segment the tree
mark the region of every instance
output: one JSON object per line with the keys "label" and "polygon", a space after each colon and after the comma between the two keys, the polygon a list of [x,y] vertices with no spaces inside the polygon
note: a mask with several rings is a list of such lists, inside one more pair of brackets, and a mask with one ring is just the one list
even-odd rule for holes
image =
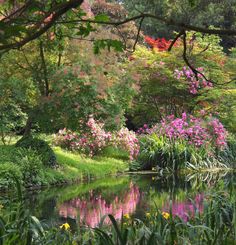
{"label": "tree", "polygon": [[[136,50],[127,62],[126,69],[127,75],[137,85],[137,95],[134,99],[132,108],[129,112],[129,117],[135,126],[139,127],[146,123],[152,124],[158,122],[164,117],[172,114],[178,117],[184,112],[192,114],[199,114],[200,112],[206,114],[216,114],[223,121],[230,132],[236,130],[232,126],[235,121],[235,109],[234,105],[235,101],[230,99],[235,97],[236,86],[229,82],[236,75],[234,70],[235,62],[234,58],[226,55],[219,44],[220,40],[217,36],[203,35],[190,32],[187,37],[187,41],[190,45],[187,51],[189,60],[194,67],[204,75],[198,74],[198,81],[195,75],[180,57],[182,56],[183,48],[180,41],[176,42],[172,52],[168,52],[168,49],[170,41],[163,39],[153,39],[149,37],[144,37],[150,48],[138,45]],[[231,109],[226,109],[229,104]],[[209,79],[209,81],[205,79],[206,75]],[[214,80],[214,83],[209,82]],[[231,111],[231,116],[228,115]]]}

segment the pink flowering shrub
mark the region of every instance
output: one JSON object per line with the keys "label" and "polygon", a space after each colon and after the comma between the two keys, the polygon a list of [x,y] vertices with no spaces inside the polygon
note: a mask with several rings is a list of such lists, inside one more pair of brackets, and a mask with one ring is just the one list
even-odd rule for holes
{"label": "pink flowering shrub", "polygon": [[54,144],[62,147],[63,148],[69,149],[72,150],[74,145],[77,140],[78,142],[79,137],[77,133],[73,132],[72,131],[65,128],[60,130],[59,131],[55,136],[54,143]]}
{"label": "pink flowering shrub", "polygon": [[122,128],[118,131],[113,133],[109,132],[106,132],[104,128],[104,124],[97,121],[91,116],[86,124],[87,130],[81,134],[75,133],[67,129],[59,130],[58,134],[56,134],[55,139],[55,144],[67,149],[80,152],[87,155],[91,156],[91,157],[95,155],[107,146],[111,145],[115,147],[123,149],[129,153],[130,160],[133,160],[138,155],[139,149],[139,142],[134,132],[130,131],[126,128]]}
{"label": "pink flowering shrub", "polygon": [[207,121],[202,118],[197,118],[191,115],[187,115],[186,113],[183,113],[181,118],[176,118],[172,115],[168,116],[162,120],[160,124],[156,125],[151,131],[155,131],[159,135],[165,136],[171,140],[181,139],[187,141],[190,145],[194,145],[196,147],[205,146],[210,145],[217,148],[222,149],[226,146],[226,139],[227,133],[224,127],[217,118],[210,117]]}
{"label": "pink flowering shrub", "polygon": [[106,132],[103,128],[103,124],[96,121],[91,117],[86,124],[87,127],[87,131],[81,134],[75,133],[67,129],[59,130],[58,134],[55,137],[55,144],[67,149],[80,152],[90,156],[93,156],[100,151],[109,144],[110,141],[112,136],[110,132]]}
{"label": "pink flowering shrub", "polygon": [[[197,80],[193,71],[188,67],[183,67],[183,69],[181,70],[176,69],[175,72],[175,77],[178,79],[183,79],[188,81],[189,85],[189,92],[194,95],[198,93],[199,89],[204,88],[212,88],[213,86],[214,85],[210,82],[205,80],[205,78],[200,74],[196,75],[198,76],[198,80]],[[203,72],[203,68],[201,67],[200,67],[196,69],[200,72]]]}
{"label": "pink flowering shrub", "polygon": [[181,167],[198,168],[225,167],[225,161],[219,154],[227,150],[227,145],[226,141],[227,133],[223,126],[218,119],[211,117],[205,119],[201,117],[199,118],[183,113],[181,117],[178,118],[173,115],[168,116],[159,123],[150,129],[150,134],[146,134],[144,133],[139,136],[140,145],[139,154],[136,161],[131,165],[131,169],[136,170],[149,170],[157,166],[160,168],[169,168],[175,171]]}
{"label": "pink flowering shrub", "polygon": [[135,133],[136,132],[130,131],[126,128],[121,128],[119,131],[114,134],[113,139],[113,146],[120,148],[128,152],[130,160],[131,160],[135,159],[138,155],[139,151],[139,141]]}

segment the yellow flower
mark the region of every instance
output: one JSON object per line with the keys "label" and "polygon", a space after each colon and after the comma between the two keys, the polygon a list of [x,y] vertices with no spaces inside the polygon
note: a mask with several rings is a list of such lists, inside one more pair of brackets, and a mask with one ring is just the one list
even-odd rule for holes
{"label": "yellow flower", "polygon": [[152,167],[152,171],[155,171],[157,169],[154,167]]}
{"label": "yellow flower", "polygon": [[170,215],[170,214],[166,212],[162,212],[162,216],[166,219],[169,219]]}
{"label": "yellow flower", "polygon": [[146,217],[149,218],[151,217],[151,214],[150,213],[146,213]]}
{"label": "yellow flower", "polygon": [[67,230],[70,229],[70,225],[67,223],[65,223],[61,225],[60,228],[63,229]]}
{"label": "yellow flower", "polygon": [[155,180],[155,177],[152,177],[152,180]]}
{"label": "yellow flower", "polygon": [[130,218],[129,214],[125,214],[124,217],[126,219],[130,219]]}

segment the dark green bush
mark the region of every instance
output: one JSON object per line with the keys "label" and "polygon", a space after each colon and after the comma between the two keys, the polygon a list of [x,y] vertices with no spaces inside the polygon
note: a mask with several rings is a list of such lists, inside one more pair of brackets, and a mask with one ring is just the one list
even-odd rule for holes
{"label": "dark green bush", "polygon": [[13,176],[21,183],[23,179],[22,173],[20,167],[15,164],[11,162],[7,162],[5,163],[1,163],[0,166],[0,190],[3,189],[3,190],[15,187],[15,182]]}
{"label": "dark green bush", "polygon": [[20,148],[18,148],[15,153],[13,157],[13,162],[19,166],[23,177],[23,180],[24,186],[36,185],[40,185],[43,184],[44,180],[43,165],[41,157],[34,151],[30,149]]}
{"label": "dark green bush", "polygon": [[45,166],[54,167],[57,163],[55,154],[49,144],[43,140],[37,138],[33,138],[30,134],[29,136],[23,137],[16,143],[16,147],[18,147],[30,149],[34,150],[41,158],[43,163]]}

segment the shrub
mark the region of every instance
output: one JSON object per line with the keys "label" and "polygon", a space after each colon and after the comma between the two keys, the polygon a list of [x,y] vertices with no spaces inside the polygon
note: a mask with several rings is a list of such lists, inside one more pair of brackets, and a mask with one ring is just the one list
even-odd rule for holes
{"label": "shrub", "polygon": [[67,149],[72,150],[78,151],[83,154],[91,156],[91,157],[95,155],[107,146],[111,139],[111,134],[110,132],[106,132],[103,128],[104,124],[94,120],[95,119],[91,117],[86,124],[87,128],[86,129],[83,133],[79,134],[66,129],[59,130],[59,131],[55,138],[55,144]]}
{"label": "shrub", "polygon": [[14,159],[14,163],[18,165],[22,173],[24,186],[35,185],[41,185],[44,179],[44,177],[42,169],[43,165],[41,156],[38,155],[36,151],[31,150],[31,149],[20,148],[16,150],[16,151],[13,158]]}
{"label": "shrub", "polygon": [[81,153],[91,156],[93,156],[97,154],[107,147],[111,145],[115,147],[123,150],[129,153],[130,161],[137,157],[139,150],[139,143],[135,133],[132,131],[130,131],[126,128],[122,128],[118,131],[113,133],[105,131],[104,124],[97,121],[91,117],[86,124],[88,128],[83,133],[79,134],[66,129],[59,130],[58,134],[56,134],[55,139],[55,144],[67,149],[79,151]]}
{"label": "shrub", "polygon": [[7,189],[15,187],[15,182],[13,178],[13,176],[20,182],[22,182],[23,178],[20,167],[15,164],[11,162],[8,162],[0,164],[0,189]]}
{"label": "shrub", "polygon": [[186,141],[190,144],[196,147],[202,147],[200,146],[208,147],[212,147],[220,149],[224,149],[226,146],[226,140],[227,132],[223,126],[218,119],[212,117],[206,118],[198,117],[198,118],[191,115],[187,115],[186,113],[182,113],[182,118],[177,118],[173,115],[168,116],[162,119],[161,123],[155,125],[151,131],[161,135],[165,136],[174,142],[177,139],[181,139]]}
{"label": "shrub", "polygon": [[153,133],[149,135],[142,135],[140,138],[140,151],[136,161],[133,162],[130,167],[133,170],[149,170],[154,167],[171,169],[173,171],[182,168],[186,167],[194,170],[198,169],[215,168],[226,168],[232,165],[232,151],[229,151],[229,147],[226,148],[218,153],[211,149],[207,148],[203,145],[197,147],[194,145],[189,144],[189,142],[183,139],[177,139],[173,140],[167,137]]}
{"label": "shrub", "polygon": [[186,162],[190,160],[191,156],[191,149],[185,143],[185,142],[180,140],[175,142],[174,144],[165,137],[163,136],[159,136],[153,133],[154,134],[144,136],[140,138],[140,151],[138,157],[134,166],[139,169],[145,170],[149,170],[154,167],[163,168],[170,168],[175,170],[183,166]]}
{"label": "shrub", "polygon": [[123,150],[124,150],[129,153],[129,156],[130,160],[134,160],[138,155],[139,151],[139,141],[135,133],[136,132],[130,131],[126,128],[121,128],[120,130],[113,135],[112,143],[113,145],[114,146]]}
{"label": "shrub", "polygon": [[35,151],[41,158],[44,165],[47,166],[52,167],[56,166],[57,162],[56,161],[56,156],[52,149],[51,148],[48,143],[43,140],[37,138],[33,138],[30,134],[29,136],[23,137],[16,143],[16,147],[26,148],[27,149],[31,149]]}

